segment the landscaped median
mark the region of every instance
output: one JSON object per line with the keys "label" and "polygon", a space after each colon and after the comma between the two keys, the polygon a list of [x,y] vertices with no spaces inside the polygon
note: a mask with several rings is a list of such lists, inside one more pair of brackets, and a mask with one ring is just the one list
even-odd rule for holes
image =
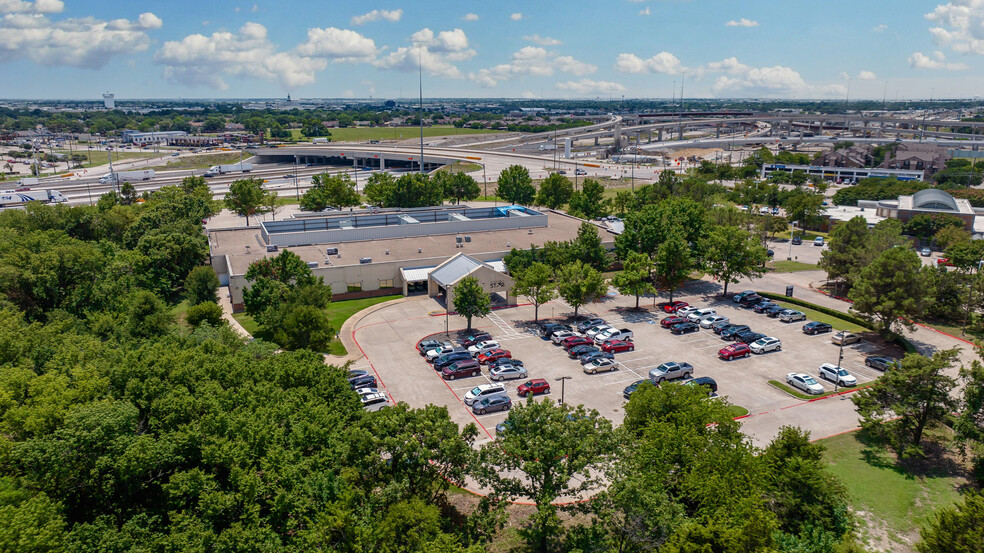
{"label": "landscaped median", "polygon": [[794,389],[786,384],[776,380],[769,380],[768,383],[774,387],[799,399],[806,400],[812,400],[819,399],[835,395],[839,395],[855,391],[867,387],[867,384],[853,387],[840,387],[835,391],[827,392],[823,394],[813,395],[804,394]]}

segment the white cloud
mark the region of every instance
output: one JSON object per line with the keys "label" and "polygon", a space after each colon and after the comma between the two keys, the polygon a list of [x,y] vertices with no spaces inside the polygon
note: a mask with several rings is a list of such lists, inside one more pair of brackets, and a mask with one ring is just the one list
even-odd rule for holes
{"label": "white cloud", "polygon": [[330,27],[326,28],[315,28],[309,29],[307,34],[308,40],[297,47],[297,52],[304,56],[330,59],[335,62],[346,62],[353,63],[361,61],[372,61],[377,54],[377,49],[373,40],[351,30]]}
{"label": "white cloud", "polygon": [[698,76],[708,73],[725,73],[717,77],[712,87],[713,93],[718,96],[785,97],[821,94],[825,91],[808,86],[799,73],[791,68],[777,65],[770,67],[753,67],[740,62],[735,56],[716,62],[710,62],[696,71]]}
{"label": "white cloud", "polygon": [[672,54],[664,51],[657,54],[647,59],[643,59],[631,53],[623,53],[618,55],[614,67],[618,71],[624,73],[648,73],[671,74],[679,73],[685,69],[678,58]]}
{"label": "white cloud", "polygon": [[738,20],[731,20],[726,23],[726,26],[731,27],[755,27],[760,26],[758,22],[754,20],[750,20],[746,18],[742,18]]}
{"label": "white cloud", "polygon": [[556,87],[561,90],[572,92],[578,95],[588,95],[607,94],[624,93],[626,89],[624,86],[618,83],[609,81],[596,81],[589,79],[582,79],[578,81],[569,81],[556,84]]}
{"label": "white cloud", "polygon": [[386,20],[392,22],[396,22],[400,20],[403,13],[403,9],[391,10],[383,10],[375,9],[362,15],[352,17],[351,22],[352,25],[362,25],[366,23],[382,20]]}
{"label": "white cloud", "polygon": [[448,31],[442,31],[435,34],[430,28],[424,28],[411,35],[410,40],[415,46],[399,48],[374,62],[377,67],[402,71],[417,71],[419,66],[430,75],[452,78],[462,78],[463,74],[454,63],[470,59],[476,55],[475,50],[469,48],[469,41],[464,31],[458,28]]}
{"label": "white cloud", "polygon": [[510,62],[474,72],[469,74],[469,78],[480,85],[486,87],[496,86],[500,81],[524,76],[535,76],[540,77],[551,76],[556,72],[568,73],[579,76],[593,73],[597,71],[597,67],[569,56],[560,56],[541,47],[535,46],[526,46],[515,52]]}
{"label": "white cloud", "polygon": [[464,16],[461,18],[465,21],[477,21],[479,20],[479,16],[477,14],[473,13],[469,13]]}
{"label": "white cloud", "polygon": [[16,0],[0,0],[0,58],[0,62],[27,59],[39,64],[49,66],[69,66],[93,69],[105,66],[114,55],[143,51],[149,47],[151,41],[145,31],[160,28],[163,23],[160,18],[151,13],[143,13],[134,21],[123,19],[105,21],[91,17],[50,20],[46,14],[60,12],[63,7],[62,2],[55,0],[39,0],[33,3]]}
{"label": "white cloud", "polygon": [[858,78],[861,80],[869,81],[872,80],[876,80],[878,76],[874,72],[866,70],[859,71]]}
{"label": "white cloud", "polygon": [[846,72],[843,71],[838,74],[839,78],[843,80],[848,80],[851,78],[850,75]]}
{"label": "white cloud", "polygon": [[930,57],[920,52],[913,53],[908,59],[910,66],[916,69],[927,69],[936,70],[940,69],[951,70],[965,70],[969,68],[966,64],[960,63],[950,63],[945,61],[945,56],[941,51],[936,51]]}
{"label": "white cloud", "polygon": [[[448,31],[442,31],[435,35],[433,31],[428,28],[424,28],[411,35],[410,41],[414,43],[421,44],[431,51],[437,53],[459,53],[468,51],[469,42],[466,34],[462,29],[458,28]],[[473,57],[474,53],[471,53],[468,57]]]}
{"label": "white cloud", "polygon": [[639,11],[637,15],[647,16],[651,15],[651,11],[649,6],[646,6],[646,7]]}
{"label": "white cloud", "polygon": [[536,94],[531,91],[526,91],[521,94],[522,99],[523,98],[528,99],[534,99],[539,97]]}
{"label": "white cloud", "polygon": [[514,21],[522,20],[523,16],[524,15],[520,12],[515,12],[510,15],[510,19]]}
{"label": "white cloud", "polygon": [[537,34],[532,35],[528,35],[523,37],[524,40],[543,46],[556,46],[564,44],[562,41],[549,37],[542,37]]}
{"label": "white cloud", "polygon": [[241,27],[237,33],[222,31],[210,35],[192,34],[179,41],[167,41],[154,56],[154,62],[164,66],[164,75],[169,80],[192,86],[207,86],[223,90],[229,88],[224,77],[257,77],[265,80],[276,81],[286,90],[313,83],[315,73],[325,69],[328,60],[320,57],[310,57],[294,52],[278,52],[275,46],[268,40],[266,27],[257,23],[248,22]]}
{"label": "white cloud", "polygon": [[872,31],[878,33],[885,31],[889,27],[885,24],[879,24],[872,27]]}
{"label": "white cloud", "polygon": [[968,53],[984,55],[984,0],[952,0],[946,4],[938,5],[933,12],[924,15],[926,19],[939,25],[929,29],[936,45],[948,47],[959,53]]}
{"label": "white cloud", "polygon": [[251,8],[250,12],[256,13],[259,9],[258,5],[256,4],[254,4]]}

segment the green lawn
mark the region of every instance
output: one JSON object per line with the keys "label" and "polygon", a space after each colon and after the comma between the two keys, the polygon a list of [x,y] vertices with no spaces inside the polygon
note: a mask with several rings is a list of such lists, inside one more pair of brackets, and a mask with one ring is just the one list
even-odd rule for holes
{"label": "green lawn", "polygon": [[782,382],[775,380],[769,380],[768,383],[774,387],[802,400],[810,400],[825,397],[839,393],[855,390],[859,388],[858,386],[848,388],[846,387],[838,387],[837,392],[831,391],[818,395],[811,395],[805,394],[796,389],[793,388]]}
{"label": "green lawn", "polygon": [[[330,129],[332,141],[398,140],[404,140],[420,137],[420,129],[416,127],[352,127],[344,128]],[[454,135],[488,134],[502,132],[483,129],[461,129],[450,126],[433,126],[423,128],[425,137],[449,136]],[[292,138],[296,140],[304,140],[299,129],[291,130]]]}
{"label": "green lawn", "polygon": [[[374,305],[402,297],[402,293],[392,295],[352,300],[334,301],[326,308],[332,326],[336,332],[340,330],[345,321],[357,312]],[[269,336],[261,330],[259,326],[251,316],[245,313],[235,313],[234,317],[243,327],[247,332],[256,337],[270,340]],[[346,355],[347,351],[338,339],[330,343],[328,353],[340,356]]]}
{"label": "green lawn", "polygon": [[984,339],[984,333],[979,331],[975,331],[973,323],[967,326],[966,334],[963,331],[963,326],[962,322],[931,320],[921,320],[920,323],[924,324],[947,334],[958,337],[963,337],[969,340],[979,340]]}
{"label": "green lawn", "polygon": [[768,264],[768,268],[775,272],[781,272],[779,273],[802,271],[817,270],[818,268],[816,264],[812,264],[789,260],[777,260]]}
{"label": "green lawn", "polygon": [[[83,162],[82,167],[86,168],[98,166],[108,165],[110,154],[112,155],[113,162],[133,160],[146,159],[167,155],[167,152],[156,153],[152,152],[141,152],[119,151],[115,150],[108,152],[103,150],[97,151],[94,149],[90,152],[83,148],[82,149],[64,150],[55,150],[53,152],[68,155],[72,153],[86,155],[87,161]],[[64,167],[64,163],[59,162],[57,165],[58,172],[68,172]],[[77,170],[73,165],[72,171]]]}
{"label": "green lawn", "polygon": [[741,406],[735,405],[731,405],[728,407],[729,415],[733,418],[735,418],[747,415],[749,414],[749,411],[745,408]]}
{"label": "green lawn", "polygon": [[185,327],[189,326],[185,320],[185,314],[191,306],[186,298],[179,303],[174,306],[171,310],[171,314],[174,316],[176,321],[180,326]]}
{"label": "green lawn", "polygon": [[808,320],[828,323],[836,330],[844,330],[857,333],[868,332],[869,330],[856,324],[844,320],[809,308],[781,301],[771,300],[785,308],[801,311],[805,314]]}
{"label": "green lawn", "polygon": [[826,458],[831,472],[840,478],[848,488],[851,504],[856,511],[864,511],[862,518],[879,522],[888,527],[886,532],[892,540],[898,541],[897,535],[913,535],[938,508],[952,504],[959,499],[957,487],[964,484],[964,479],[934,469],[922,474],[911,474],[898,465],[895,458],[882,448],[863,444],[857,431],[819,441],[827,448]]}
{"label": "green lawn", "polygon": [[242,159],[251,158],[251,154],[243,154],[241,158],[239,151],[216,154],[184,156],[170,159],[164,163],[150,167],[154,169],[165,170],[198,169],[206,169],[214,165],[238,163]]}
{"label": "green lawn", "polygon": [[443,166],[437,171],[464,172],[474,172],[482,169],[481,165],[474,163],[457,161],[450,165]]}

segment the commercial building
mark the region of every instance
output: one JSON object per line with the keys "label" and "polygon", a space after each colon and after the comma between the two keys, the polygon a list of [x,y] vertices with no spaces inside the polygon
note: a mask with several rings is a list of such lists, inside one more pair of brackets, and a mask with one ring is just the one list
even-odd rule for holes
{"label": "commercial building", "polygon": [[120,133],[124,142],[140,144],[153,144],[151,143],[166,144],[170,140],[176,138],[181,138],[185,137],[189,134],[184,131],[168,131],[142,132],[131,130],[125,130]]}
{"label": "commercial building", "polygon": [[917,192],[910,196],[900,196],[894,200],[885,200],[871,201],[863,200],[858,202],[858,208],[874,209],[876,214],[881,217],[898,219],[905,223],[915,216],[922,214],[930,215],[941,214],[953,215],[964,221],[964,228],[969,231],[974,231],[974,223],[978,214],[971,205],[969,200],[955,198],[943,190],[931,188]]}
{"label": "commercial building", "polygon": [[761,171],[761,178],[766,178],[774,172],[780,171],[792,173],[793,171],[800,170],[804,172],[809,176],[819,176],[827,180],[844,179],[855,181],[860,179],[873,177],[894,178],[898,180],[921,180],[923,176],[923,170],[888,169],[880,168],[821,166],[782,164],[764,164]]}
{"label": "commercial building", "polygon": [[[556,211],[532,209],[520,206],[474,207],[461,205],[412,209],[368,210],[299,216],[285,220],[265,222],[251,228],[215,229],[209,231],[211,262],[223,285],[229,284],[234,310],[243,310],[242,290],[249,285],[244,276],[250,264],[259,259],[278,255],[281,250],[288,249],[297,255],[331,287],[336,300],[398,293],[440,295],[445,297],[461,276],[474,273],[496,302],[511,303],[516,300],[507,294],[513,283],[506,273],[501,259],[513,249],[574,239],[583,220]],[[615,234],[603,227],[597,227],[604,247],[613,249]]]}

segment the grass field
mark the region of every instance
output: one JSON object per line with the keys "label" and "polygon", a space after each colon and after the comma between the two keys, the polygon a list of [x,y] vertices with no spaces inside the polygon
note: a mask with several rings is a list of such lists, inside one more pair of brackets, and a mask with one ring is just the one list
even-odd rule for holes
{"label": "grass field", "polygon": [[[146,159],[167,155],[167,152],[158,153],[150,152],[142,152],[114,151],[110,152],[93,150],[90,152],[84,149],[71,151],[67,150],[54,150],[55,153],[69,155],[70,153],[87,155],[87,159],[82,165],[83,168],[98,166],[108,165],[110,154],[112,155],[113,162],[133,160]],[[59,172],[64,172],[64,163],[57,163]],[[91,156],[92,162],[87,161]],[[72,168],[73,171],[78,169]]]}
{"label": "grass field", "polygon": [[771,261],[767,266],[772,271],[781,273],[790,272],[815,270],[819,269],[816,264],[802,263],[802,262],[787,260]]}
{"label": "grass field", "polygon": [[858,389],[860,386],[850,387],[839,387],[836,392],[832,391],[817,395],[811,395],[805,394],[796,389],[793,388],[782,382],[775,380],[768,380],[769,384],[776,388],[781,390],[799,399],[810,400],[829,396],[837,393],[841,393]]}
{"label": "grass field", "polygon": [[[214,165],[230,164],[239,162],[241,158],[239,152],[238,151],[218,154],[185,156],[168,160],[166,163],[149,167],[148,168],[163,170],[202,169],[206,169]],[[252,156],[245,153],[242,157],[244,160]]]}
{"label": "grass field", "polygon": [[733,418],[744,416],[749,414],[749,411],[745,408],[741,406],[736,405],[732,405],[728,407],[729,415]]}
{"label": "grass field", "polygon": [[[380,303],[402,297],[402,293],[393,295],[352,300],[335,301],[330,304],[327,311],[332,327],[338,332],[346,320],[361,310]],[[247,332],[256,337],[268,340],[271,338],[262,331],[252,316],[245,313],[237,313],[233,316],[243,327]],[[340,356],[346,355],[347,351],[339,340],[333,340],[330,345],[327,353]]]}
{"label": "grass field", "polygon": [[[344,128],[330,129],[332,141],[400,140],[419,138],[420,134],[420,129],[416,127],[352,127]],[[490,134],[501,132],[483,129],[461,129],[450,126],[433,126],[423,128],[425,137],[483,134]],[[298,128],[291,130],[293,140],[299,140],[305,139]]]}
{"label": "grass field", "polygon": [[948,472],[937,468],[941,466],[953,468],[949,462],[927,463],[932,469],[921,471],[910,470],[899,465],[895,457],[883,448],[864,444],[856,431],[819,441],[827,448],[826,457],[830,470],[847,486],[852,506],[865,523],[861,529],[861,537],[867,544],[883,546],[869,543],[878,540],[893,551],[913,551],[908,543],[918,538],[918,530],[938,508],[953,504],[959,497],[958,488],[965,483],[965,479],[952,470]]}
{"label": "grass field", "polygon": [[869,331],[869,330],[856,324],[844,320],[809,308],[780,301],[773,301],[785,308],[801,311],[805,314],[808,320],[828,323],[836,330],[843,330],[860,333]]}

